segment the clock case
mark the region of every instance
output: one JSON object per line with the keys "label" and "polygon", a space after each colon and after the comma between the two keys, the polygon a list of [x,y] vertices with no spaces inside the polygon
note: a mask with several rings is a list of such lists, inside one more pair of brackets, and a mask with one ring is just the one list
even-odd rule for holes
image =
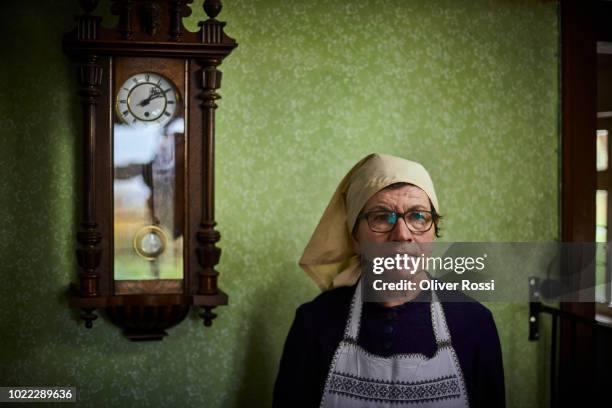
{"label": "clock case", "polygon": [[[214,185],[215,114],[222,73],[217,68],[238,44],[223,32],[225,23],[215,20],[222,8],[221,1],[205,0],[203,7],[208,19],[199,23],[199,32],[189,32],[183,27],[182,18],[190,15],[192,0],[112,0],[111,12],[119,18],[115,28],[101,27],[102,18],[91,14],[97,5],[98,0],[80,0],[83,14],[75,17],[76,27],[62,38],[64,51],[76,62],[83,119],[82,138],[82,214],[77,233],[78,282],[69,286],[69,307],[80,309],[86,327],[91,328],[99,310],[104,310],[110,321],[119,326],[130,340],[159,340],[168,334],[165,330],[183,321],[192,306],[198,307],[205,326],[210,326],[215,317],[214,308],[228,303],[228,296],[218,286],[218,273],[215,269],[222,251],[216,246],[221,234],[215,229]],[[114,75],[118,69],[136,70],[141,68],[152,73],[161,70],[172,82],[184,78],[185,137],[186,145],[183,174],[177,173],[177,178],[184,177],[185,202],[182,206],[184,227],[183,274],[181,293],[146,293],[119,295],[115,290],[113,267],[113,144]]]}

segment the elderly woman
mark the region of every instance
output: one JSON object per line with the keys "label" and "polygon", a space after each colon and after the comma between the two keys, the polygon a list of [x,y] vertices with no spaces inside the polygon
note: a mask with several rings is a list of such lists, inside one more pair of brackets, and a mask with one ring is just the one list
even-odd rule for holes
{"label": "elderly woman", "polygon": [[390,155],[371,154],[357,163],[342,180],[325,211],[300,261],[300,265],[324,292],[298,308],[286,341],[274,390],[274,407],[505,407],[503,367],[499,339],[493,318],[489,310],[477,302],[445,302],[442,294],[432,291],[422,291],[414,298],[396,302],[375,303],[362,301],[359,255],[365,243],[395,242],[432,243],[438,234],[440,211],[432,180],[423,165]]}

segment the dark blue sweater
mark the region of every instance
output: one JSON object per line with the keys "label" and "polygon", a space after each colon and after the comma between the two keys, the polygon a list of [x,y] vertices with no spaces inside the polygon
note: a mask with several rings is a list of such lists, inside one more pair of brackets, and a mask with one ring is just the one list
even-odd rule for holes
{"label": "dark blue sweater", "polygon": [[[313,300],[298,307],[294,321],[287,337],[274,389],[274,407],[319,407],[326,378],[334,352],[342,338],[352,297],[356,286],[343,287],[322,293]],[[451,337],[465,380],[471,408],[486,407],[505,408],[505,391],[501,349],[497,331],[491,312],[480,303],[470,300],[467,296],[437,292],[442,304]],[[436,348],[430,314],[430,292],[422,292],[415,300],[393,307],[385,307],[376,303],[364,303],[358,343],[369,352],[383,356],[399,353],[422,353],[429,357],[433,356]],[[457,302],[456,296],[463,296],[461,302]],[[454,296],[455,301],[449,302],[450,296]]]}

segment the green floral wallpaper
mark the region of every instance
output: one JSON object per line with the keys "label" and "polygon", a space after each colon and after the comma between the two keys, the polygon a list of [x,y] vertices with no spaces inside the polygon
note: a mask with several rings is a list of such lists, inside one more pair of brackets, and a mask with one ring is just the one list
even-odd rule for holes
{"label": "green floral wallpaper", "polygon": [[[296,265],[300,254],[340,178],[358,159],[373,151],[391,153],[422,162],[432,174],[444,213],[443,239],[461,241],[550,241],[558,237],[558,17],[555,3],[536,0],[301,0],[226,0],[220,17],[240,45],[225,62],[218,121],[218,225],[222,234],[221,285],[230,295],[230,306],[221,308],[213,328],[204,328],[195,313],[161,342],[142,344],[125,341],[118,329],[102,318],[88,332],[65,303],[64,290],[75,274],[74,229],[79,201],[79,114],[74,71],[61,50],[61,34],[72,27],[72,15],[78,12],[77,1],[30,1],[5,4],[0,20],[3,41],[0,83],[0,225],[4,238],[0,242],[0,385],[76,385],[82,406],[162,406],[225,407],[268,406],[282,347],[296,307],[318,294],[315,286]],[[491,304],[501,337],[506,372],[508,407],[543,407],[547,400],[547,330],[539,343],[527,342],[527,304]],[[193,30],[204,16],[198,0],[187,25]],[[107,14],[108,2],[102,2],[100,13]]]}

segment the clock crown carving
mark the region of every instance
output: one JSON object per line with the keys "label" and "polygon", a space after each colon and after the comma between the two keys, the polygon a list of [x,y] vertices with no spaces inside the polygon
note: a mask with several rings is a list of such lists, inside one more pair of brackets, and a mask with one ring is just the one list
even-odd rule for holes
{"label": "clock crown carving", "polygon": [[81,219],[78,226],[76,255],[79,267],[77,281],[69,286],[69,306],[80,310],[86,327],[91,328],[98,312],[103,311],[114,324],[120,327],[130,340],[158,340],[167,335],[166,330],[182,321],[192,308],[199,308],[205,326],[210,326],[216,315],[212,309],[228,303],[228,296],[218,286],[219,273],[216,269],[222,251],[215,244],[221,239],[215,220],[215,119],[222,74],[218,67],[238,44],[224,32],[225,23],[215,19],[223,8],[220,0],[205,0],[203,6],[208,19],[199,23],[199,32],[190,32],[182,25],[183,18],[191,15],[190,0],[112,0],[111,12],[119,18],[115,28],[101,26],[102,18],[92,14],[98,5],[98,0],[79,0],[83,13],[75,17],[76,25],[63,39],[63,49],[76,63],[83,121],[82,146],[83,174]]}

